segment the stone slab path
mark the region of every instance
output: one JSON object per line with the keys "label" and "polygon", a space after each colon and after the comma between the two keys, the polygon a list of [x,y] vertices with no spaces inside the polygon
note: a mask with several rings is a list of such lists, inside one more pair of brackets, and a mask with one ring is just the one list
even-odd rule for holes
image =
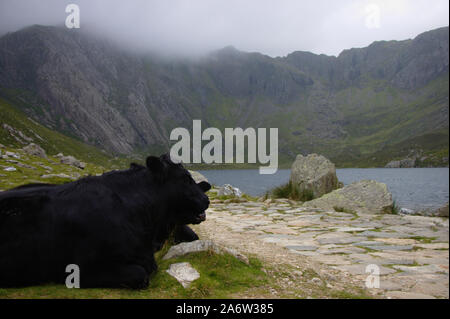
{"label": "stone slab path", "polygon": [[[432,217],[397,215],[378,215],[349,213],[319,210],[315,208],[302,207],[299,203],[283,199],[269,200],[262,202],[238,202],[213,200],[207,214],[207,221],[200,225],[203,230],[214,225],[215,231],[220,230],[229,234],[239,234],[253,242],[254,246],[270,244],[292,255],[296,255],[306,260],[319,263],[332,273],[338,271],[353,282],[365,287],[369,272],[374,267],[379,273],[379,288],[370,288],[377,294],[387,298],[449,298],[449,219]],[[239,243],[234,243],[235,248],[239,248]]]}

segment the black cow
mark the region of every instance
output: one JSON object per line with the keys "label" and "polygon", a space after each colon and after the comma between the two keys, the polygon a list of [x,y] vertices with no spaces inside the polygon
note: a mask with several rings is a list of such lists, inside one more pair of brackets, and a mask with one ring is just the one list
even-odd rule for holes
{"label": "black cow", "polygon": [[64,185],[30,184],[0,193],[0,287],[16,287],[50,282],[63,283],[68,275],[65,271],[68,264],[79,265],[81,287],[115,287],[144,288],[148,286],[149,275],[157,269],[154,252],[160,248],[171,233],[175,233],[175,241],[188,241],[198,239],[197,235],[186,225],[199,223],[205,220],[205,211],[210,203],[205,193],[211,186],[206,182],[195,183],[188,171],[180,164],[173,163],[167,155],[147,158],[146,167],[134,164],[127,170],[106,173],[101,176],[91,176]]}

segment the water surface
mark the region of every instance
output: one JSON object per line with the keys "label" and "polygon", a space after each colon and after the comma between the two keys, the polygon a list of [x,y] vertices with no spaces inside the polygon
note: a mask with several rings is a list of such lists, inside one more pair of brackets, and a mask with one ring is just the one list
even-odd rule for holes
{"label": "water surface", "polygon": [[[356,168],[352,169],[337,169],[337,173],[338,179],[346,185],[355,181],[366,179],[370,179],[386,183],[398,206],[415,210],[432,209],[442,207],[449,199],[449,168],[400,168],[396,169],[378,168],[373,168],[363,169]],[[211,183],[217,185],[230,184],[241,189],[244,192],[253,196],[258,196],[262,195],[274,187],[289,182],[290,169],[279,169],[276,174],[270,175],[260,175],[257,169],[248,169],[246,170],[205,170],[200,172],[207,177]]]}

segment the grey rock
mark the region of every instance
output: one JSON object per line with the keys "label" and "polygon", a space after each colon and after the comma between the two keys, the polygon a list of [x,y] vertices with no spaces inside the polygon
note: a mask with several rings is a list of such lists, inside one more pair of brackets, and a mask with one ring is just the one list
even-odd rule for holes
{"label": "grey rock", "polygon": [[414,214],[415,212],[413,210],[406,208],[401,208],[400,211],[401,214],[410,215]]}
{"label": "grey rock", "polygon": [[331,238],[327,238],[317,239],[317,240],[321,245],[334,244],[349,244],[363,241],[367,239],[366,237],[354,236],[356,237],[349,237]]}
{"label": "grey rock", "polygon": [[291,245],[286,245],[285,248],[294,250],[303,251],[314,251],[318,249],[318,247],[316,246],[309,246]]}
{"label": "grey rock", "polygon": [[189,170],[190,173],[192,177],[196,183],[199,183],[203,181],[208,182],[207,178],[203,175],[197,171],[193,171]]}
{"label": "grey rock", "polygon": [[412,250],[414,246],[410,245],[364,245],[360,247],[363,247],[374,250],[381,251],[388,251],[392,250],[393,251]]}
{"label": "grey rock", "polygon": [[168,270],[166,270],[168,274],[175,278],[184,288],[188,288],[192,282],[200,278],[200,275],[197,270],[192,267],[189,262],[183,262],[181,263],[171,264]]}
{"label": "grey rock", "polygon": [[74,157],[72,156],[61,156],[60,159],[60,163],[63,164],[70,165],[78,168],[83,169],[85,168],[86,164],[80,161]]}
{"label": "grey rock", "polygon": [[242,254],[232,248],[224,247],[218,245],[212,241],[208,240],[195,240],[197,241],[181,243],[177,245],[171,247],[167,253],[162,259],[165,260],[182,256],[186,255],[186,254],[212,250],[216,253],[227,253],[232,255],[243,262],[249,264],[248,258]]}
{"label": "grey rock", "polygon": [[5,154],[8,157],[13,158],[20,159],[20,156],[19,155],[15,153],[10,151],[6,151]]}
{"label": "grey rock", "polygon": [[58,173],[60,174],[46,174],[41,176],[41,178],[45,179],[57,177],[58,178],[62,178],[76,180],[76,178],[63,173]]}
{"label": "grey rock", "polygon": [[43,158],[47,158],[47,155],[44,149],[38,145],[34,143],[30,143],[30,144],[24,147],[23,146],[23,151],[29,155],[36,156]]}
{"label": "grey rock", "polygon": [[20,167],[21,167],[35,170],[36,168],[30,165],[23,163],[19,162],[15,164]]}
{"label": "grey rock", "polygon": [[310,154],[306,156],[301,155],[297,155],[296,159],[292,165],[291,170],[290,181],[297,190],[301,193],[305,191],[309,191],[312,192],[315,199],[338,188],[339,184],[337,179],[335,165],[323,156],[315,154]]}
{"label": "grey rock", "polygon": [[405,159],[393,161],[390,162],[385,165],[385,168],[411,168],[415,167],[416,163],[416,159],[414,158],[405,158]]}
{"label": "grey rock", "polygon": [[445,217],[449,217],[449,203],[447,202],[444,206],[436,210],[431,213],[432,216]]}
{"label": "grey rock", "polygon": [[390,291],[385,295],[389,298],[398,299],[436,299],[435,297],[430,295],[419,293],[410,292],[398,291]]}
{"label": "grey rock", "polygon": [[385,165],[385,168],[400,168],[400,161],[391,161]]}
{"label": "grey rock", "polygon": [[[356,264],[352,265],[344,265],[336,266],[335,268],[348,272],[353,275],[361,275],[368,274],[368,272],[366,272],[367,266],[367,264]],[[396,270],[382,266],[379,265],[380,273],[380,275],[384,275],[391,274],[396,272]]]}
{"label": "grey rock", "polygon": [[218,195],[221,196],[231,196],[240,197],[242,196],[242,192],[237,188],[229,184],[224,184],[223,186],[219,187],[218,191]]}
{"label": "grey rock", "polygon": [[388,190],[386,184],[377,182],[372,180],[362,180],[364,181],[355,182],[325,195],[320,198],[310,201],[306,203],[308,207],[317,207],[322,209],[333,210],[338,208],[359,213],[370,213],[374,214],[379,213],[387,213],[391,212],[393,205],[392,195]]}

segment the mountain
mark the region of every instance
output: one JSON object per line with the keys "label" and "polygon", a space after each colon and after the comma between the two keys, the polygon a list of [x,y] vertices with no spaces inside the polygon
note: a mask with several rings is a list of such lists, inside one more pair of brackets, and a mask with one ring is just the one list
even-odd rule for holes
{"label": "mountain", "polygon": [[114,160],[106,153],[93,146],[81,142],[75,139],[50,129],[34,121],[25,114],[6,101],[0,98],[0,142],[2,143],[0,147],[0,155],[3,155],[2,149],[5,145],[9,146],[11,151],[20,149],[29,144],[34,143],[40,145],[48,154],[53,156],[59,153],[63,153],[66,155],[75,155],[84,161],[98,165],[114,168],[120,167],[124,161]]}
{"label": "mountain", "polygon": [[415,39],[402,41],[378,41],[365,48],[345,50],[338,57],[314,54],[307,52],[294,52],[285,57],[274,58],[257,53],[241,52],[230,46],[197,59],[167,59],[149,54],[134,53],[107,40],[75,29],[41,26],[32,26],[0,37],[0,96],[42,125],[115,154],[125,154],[167,150],[170,146],[169,135],[174,127],[192,127],[192,119],[202,119],[202,127],[278,127],[281,161],[288,163],[298,153],[320,152],[336,161],[339,166],[362,166],[385,165],[387,161],[409,155],[411,151],[423,157],[434,158],[437,165],[448,165],[448,120],[449,28],[445,27],[420,34]]}

